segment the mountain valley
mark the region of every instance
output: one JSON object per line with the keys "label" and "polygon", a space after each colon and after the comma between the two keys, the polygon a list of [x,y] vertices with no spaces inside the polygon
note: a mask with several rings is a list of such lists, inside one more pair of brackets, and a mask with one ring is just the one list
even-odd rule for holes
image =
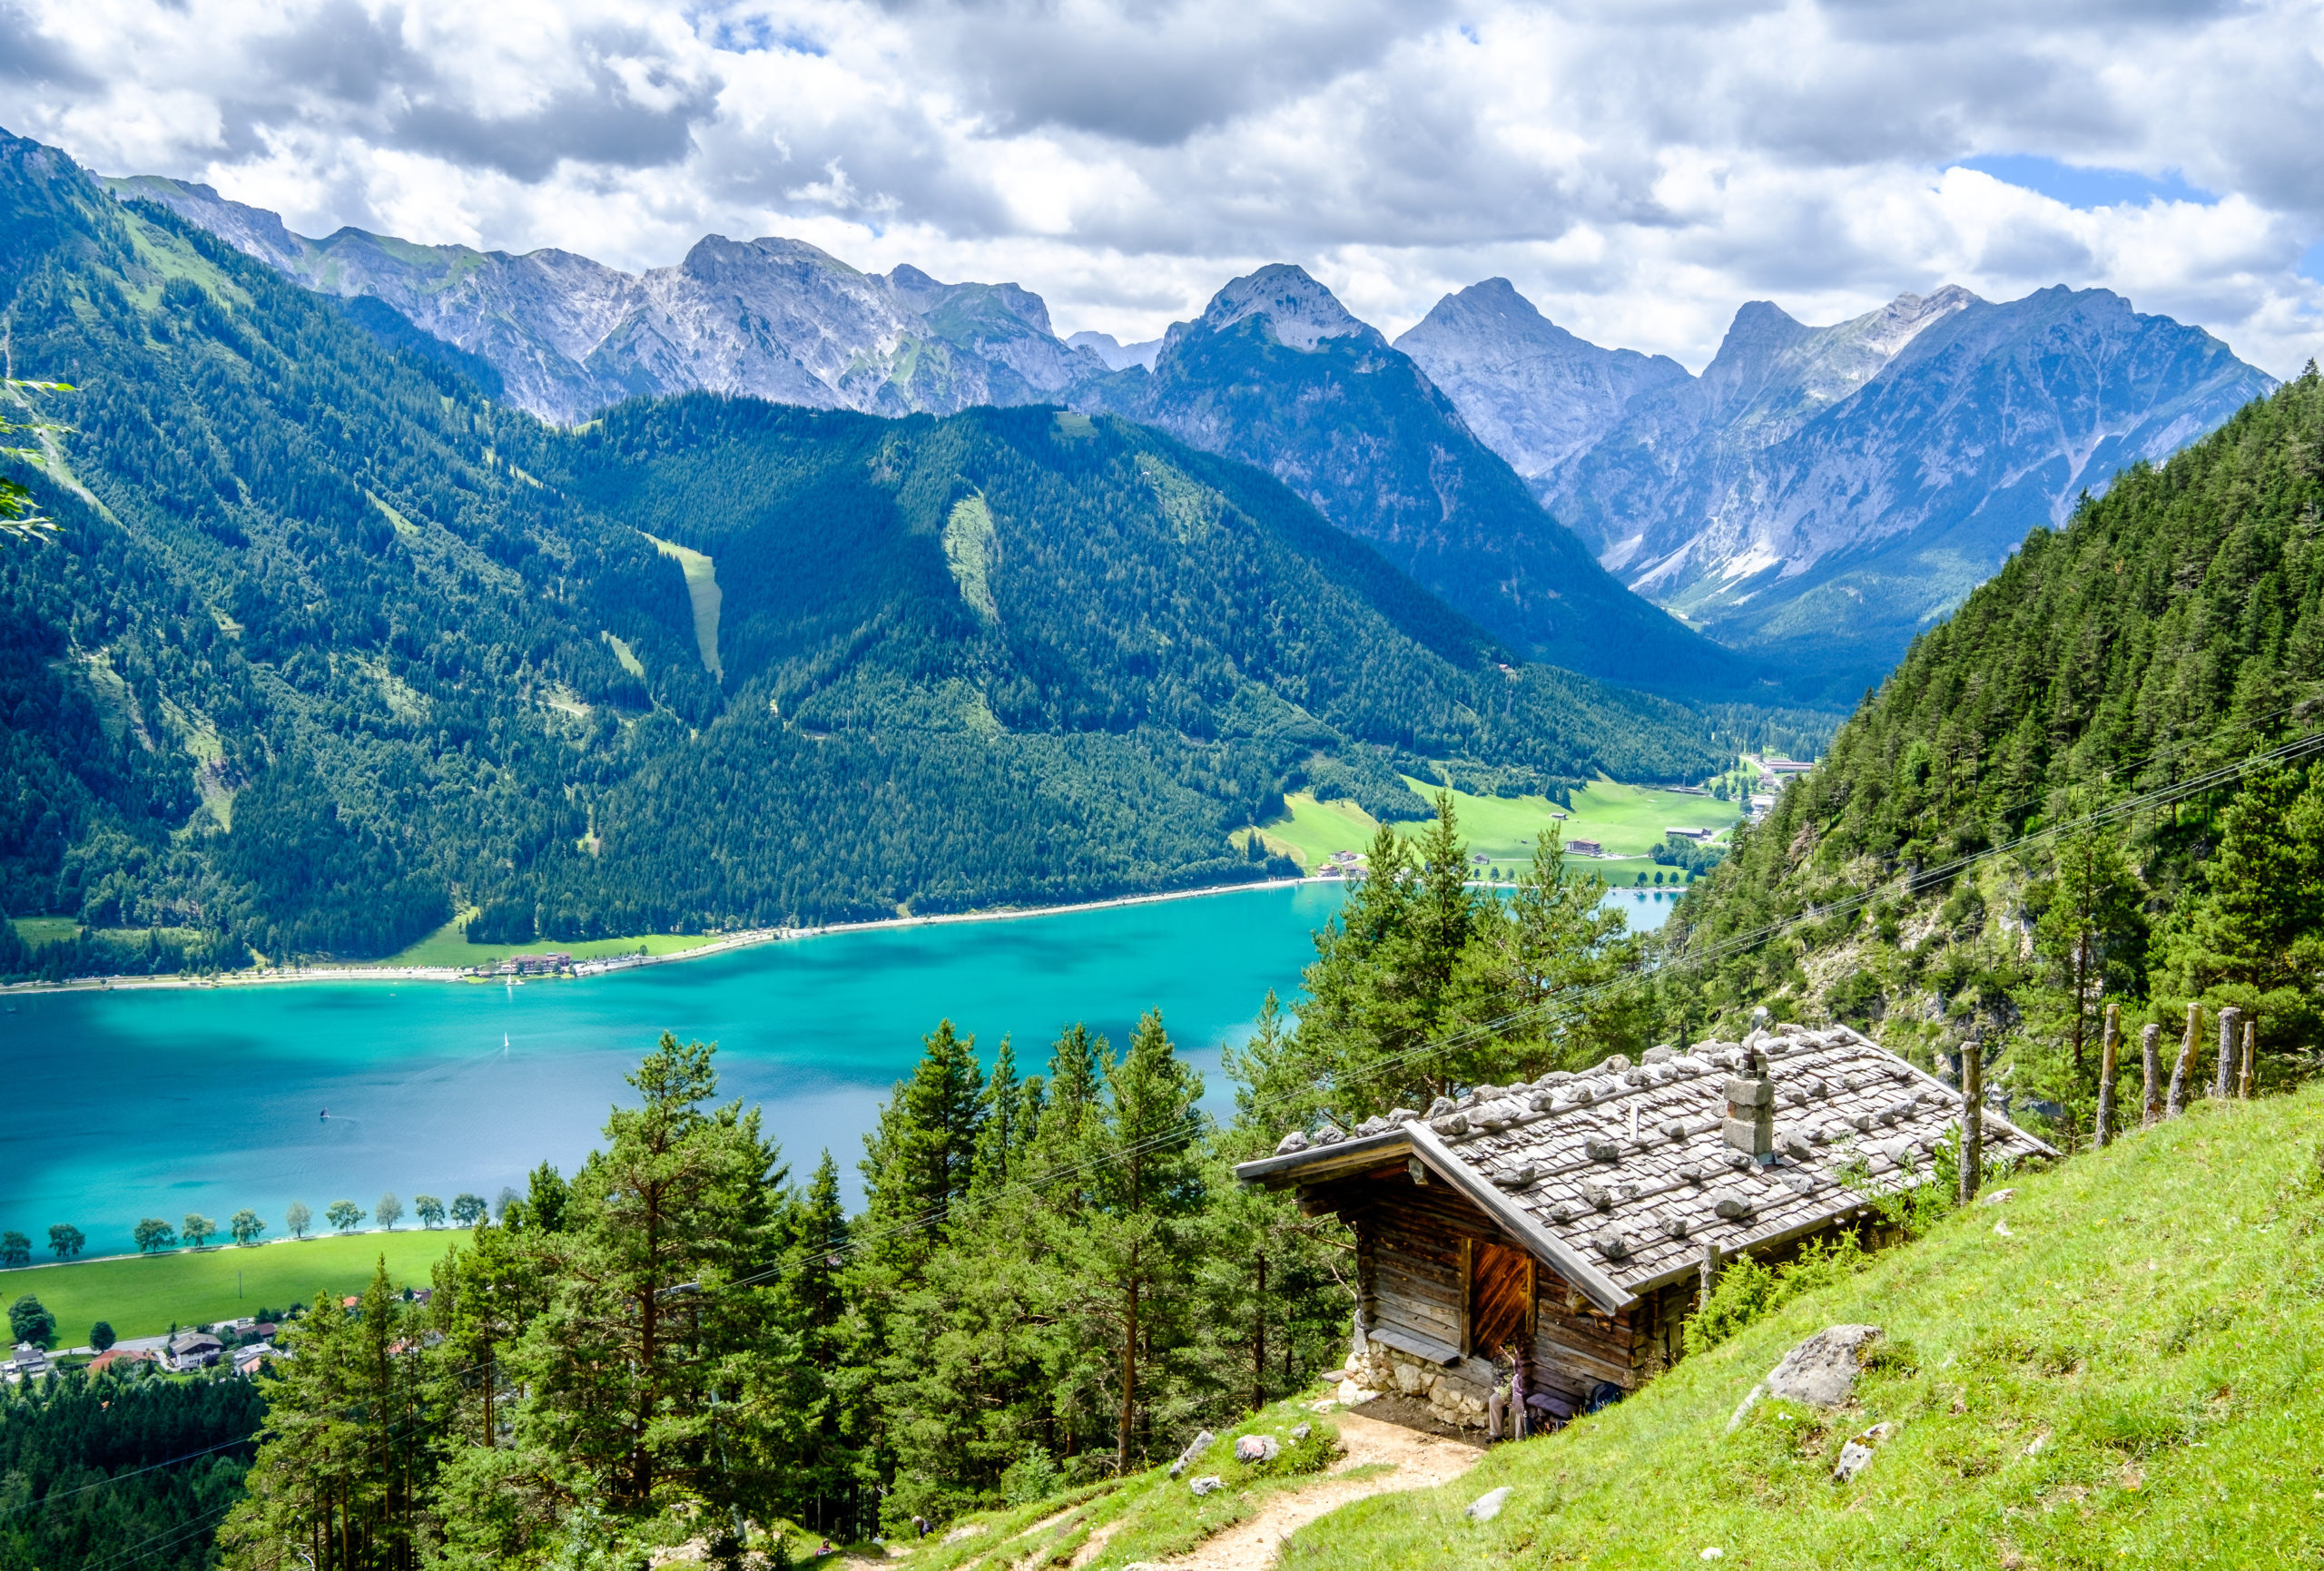
{"label": "mountain valley", "polygon": [[[148,202],[115,201],[54,151],[15,138],[0,146],[0,282],[14,303],[15,367],[78,389],[47,398],[48,457],[25,472],[63,527],[56,544],[0,560],[8,806],[0,816],[0,893],[11,912],[57,912],[138,939],[144,967],[205,964],[237,954],[389,954],[468,908],[476,937],[516,942],[1055,901],[1284,873],[1246,830],[1302,787],[1340,792],[1390,818],[1425,810],[1398,773],[1450,773],[1476,790],[1555,791],[1594,776],[1699,781],[1725,761],[1702,714],[1522,658],[1264,474],[1121,420],[1033,407],[892,418],[719,394],[633,401],[569,431],[490,400],[466,372]],[[715,586],[715,621],[700,620],[693,588]]]}

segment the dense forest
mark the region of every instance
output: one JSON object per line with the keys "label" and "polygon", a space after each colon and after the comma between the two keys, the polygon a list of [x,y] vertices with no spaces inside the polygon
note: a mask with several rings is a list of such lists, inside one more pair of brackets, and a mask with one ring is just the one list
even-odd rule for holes
{"label": "dense forest", "polygon": [[[638,1066],[596,1151],[569,1177],[547,1165],[438,1265],[425,1302],[393,1292],[383,1270],[351,1312],[328,1294],[281,1334],[288,1353],[259,1377],[266,1431],[221,1537],[230,1566],[256,1568],[310,1558],[320,1571],[520,1564],[635,1566],[655,1547],[704,1538],[713,1559],[732,1560],[734,1528],[787,1521],[841,1540],[991,1504],[1029,1501],[1169,1457],[1193,1434],[1299,1389],[1344,1358],[1353,1289],[1341,1223],[1232,1181],[1231,1164],[1273,1149],[1285,1128],[1358,1118],[1484,1074],[1527,1074],[1577,1060],[1625,1026],[1609,1014],[1578,1032],[1487,1024],[1633,957],[1592,877],[1567,878],[1553,837],[1507,901],[1470,888],[1459,828],[1443,801],[1438,819],[1410,844],[1383,831],[1375,849],[1402,876],[1373,879],[1318,941],[1297,1018],[1267,998],[1251,1040],[1224,1056],[1236,1112],[1221,1123],[1200,1111],[1204,1087],[1153,1012],[1122,1043],[1068,1027],[1029,1065],[1008,1040],[983,1047],[940,1022],[863,1142],[862,1208],[849,1214],[830,1153],[803,1175],[763,1134],[756,1110],[719,1099],[715,1048],[665,1036]],[[64,1476],[51,1471],[18,1492],[31,1512],[58,1509]],[[1473,1026],[1456,1055],[1410,1051],[1455,1018]],[[90,1388],[69,1373],[44,1386],[52,1408]]]}
{"label": "dense forest", "polygon": [[[0,145],[0,282],[15,374],[71,387],[7,397],[55,428],[8,472],[60,525],[56,540],[0,553],[0,901],[9,915],[73,918],[79,936],[38,948],[0,923],[0,971],[13,976],[212,968],[248,959],[387,955],[471,908],[475,937],[522,940],[893,915],[1250,879],[1285,871],[1229,841],[1303,784],[1354,796],[1380,817],[1424,817],[1402,773],[1549,791],[1601,771],[1627,779],[1702,780],[1725,761],[1715,739],[1753,717],[1705,714],[1518,659],[1267,476],[1120,421],[1025,409],[889,422],[704,397],[625,406],[569,435],[495,405],[454,358],[426,353],[369,313],[309,293],[154,206],[115,202],[54,150],[13,138]],[[679,548],[709,557],[721,600],[712,643],[702,645]]]}
{"label": "dense forest", "polygon": [[214,1564],[215,1530],[241,1495],[265,1410],[264,1398],[249,1381],[230,1379],[182,1381],[162,1377],[148,1362],[131,1360],[100,1372],[39,1379],[0,1389],[0,1571],[50,1571],[50,1567],[131,1563],[172,1571],[204,1571]]}
{"label": "dense forest", "polygon": [[1766,821],[1739,833],[1726,863],[1689,894],[1663,935],[1657,1006],[1673,1030],[1768,1003],[1783,1013],[1845,1019],[1876,1031],[1893,1046],[1941,1052],[1974,1027],[2004,1055],[2003,1085],[2055,1108],[2064,1133],[2089,1129],[2103,1010],[2118,1004],[2134,1047],[2125,1056],[2125,1087],[2136,1077],[2138,1027],[2158,1023],[2175,1052],[2189,1002],[2254,1010],[2267,1075],[2304,1073],[2324,1047],[2324,776],[2311,761],[2324,696],[2324,382],[2309,370],[2158,468],[2134,467],[2058,531],[2040,531],[1946,623],[1920,638],[1899,670],[1841,731],[1824,763],[1787,790]]}

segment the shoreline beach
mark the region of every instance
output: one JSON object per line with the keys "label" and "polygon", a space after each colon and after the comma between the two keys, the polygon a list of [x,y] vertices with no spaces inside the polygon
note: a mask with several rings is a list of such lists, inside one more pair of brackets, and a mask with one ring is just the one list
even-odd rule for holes
{"label": "shoreline beach", "polygon": [[[621,971],[698,959],[774,942],[937,925],[1026,919],[1253,891],[1343,883],[1339,878],[1311,876],[1145,893],[1049,907],[1000,908],[975,911],[899,917],[803,928],[756,928],[718,937],[711,943],[664,955],[610,957],[576,961],[569,976],[537,975],[522,978],[526,984],[580,980]],[[169,991],[359,981],[471,983],[486,980],[471,968],[450,967],[396,967],[354,965],[275,968],[220,974],[212,977],[95,977],[67,978],[64,983],[31,982],[0,985],[0,994]],[[554,953],[554,941],[544,940],[543,950]]]}

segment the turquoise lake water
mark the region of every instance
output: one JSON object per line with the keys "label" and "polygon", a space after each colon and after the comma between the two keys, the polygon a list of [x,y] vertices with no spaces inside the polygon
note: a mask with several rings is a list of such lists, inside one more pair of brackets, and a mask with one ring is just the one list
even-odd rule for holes
{"label": "turquoise lake water", "polygon": [[[723,1094],[759,1103],[799,1178],[830,1148],[854,1195],[862,1135],[940,1017],[977,1036],[981,1057],[1010,1034],[1021,1072],[1041,1069],[1058,1031],[1078,1020],[1122,1043],[1142,1010],[1158,1006],[1179,1050],[1206,1075],[1215,1112],[1231,1107],[1231,1090],[1216,1072],[1220,1047],[1242,1040],[1270,987],[1289,1002],[1313,954],[1312,935],[1339,907],[1339,887],[1308,885],[1006,920],[830,934],[605,977],[517,987],[372,981],[176,991],[14,995],[1,1021],[0,1223],[43,1242],[52,1222],[79,1225],[93,1254],[126,1250],[139,1217],[226,1216],[247,1204],[276,1228],[292,1200],[316,1211],[343,1196],[369,1208],[381,1193],[496,1195],[545,1158],[570,1174],[626,1087],[621,1079],[663,1030],[718,1043]],[[1659,927],[1670,903],[1626,890],[1608,897],[1640,928]]]}

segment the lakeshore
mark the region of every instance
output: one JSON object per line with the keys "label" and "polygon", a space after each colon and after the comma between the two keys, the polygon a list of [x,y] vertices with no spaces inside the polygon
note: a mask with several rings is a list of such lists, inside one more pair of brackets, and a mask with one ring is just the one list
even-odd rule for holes
{"label": "lakeshore", "polygon": [[[1347,881],[1335,875],[1311,875],[1301,879],[1267,880],[1135,894],[1049,907],[996,908],[965,912],[913,915],[812,927],[758,928],[707,936],[703,943],[666,953],[602,957],[576,961],[568,974],[547,973],[510,978],[518,986],[576,979],[724,956],[760,946],[800,939],[921,928],[1044,918],[1236,894],[1313,886],[1344,889]],[[500,980],[501,971],[483,967],[410,966],[353,962],[339,965],[255,968],[205,976],[101,976],[67,978],[64,982],[0,983],[0,995],[72,992],[137,993],[268,987],[318,983],[411,982],[472,984]],[[1659,928],[1681,889],[1610,888],[1603,903],[1617,906],[1641,931]],[[1479,880],[1472,887],[1511,889],[1512,882]],[[556,941],[542,940],[539,949],[554,953]]]}
{"label": "lakeshore", "polygon": [[[575,962],[570,976],[576,978],[715,957],[762,945],[811,938],[937,926],[1047,918],[1311,884],[1340,886],[1338,878],[1314,876],[1133,894],[1050,907],[998,908],[964,912],[913,915],[812,927],[758,928],[710,936],[707,942],[669,953],[605,957]],[[211,976],[76,977],[60,983],[31,982],[0,985],[0,993],[94,991],[140,992],[371,981],[465,983],[497,980],[499,973],[472,967],[384,965],[350,962],[340,966],[261,967]],[[560,979],[549,974],[517,979],[521,983]],[[538,947],[547,953],[556,950],[555,940],[542,940]]]}

